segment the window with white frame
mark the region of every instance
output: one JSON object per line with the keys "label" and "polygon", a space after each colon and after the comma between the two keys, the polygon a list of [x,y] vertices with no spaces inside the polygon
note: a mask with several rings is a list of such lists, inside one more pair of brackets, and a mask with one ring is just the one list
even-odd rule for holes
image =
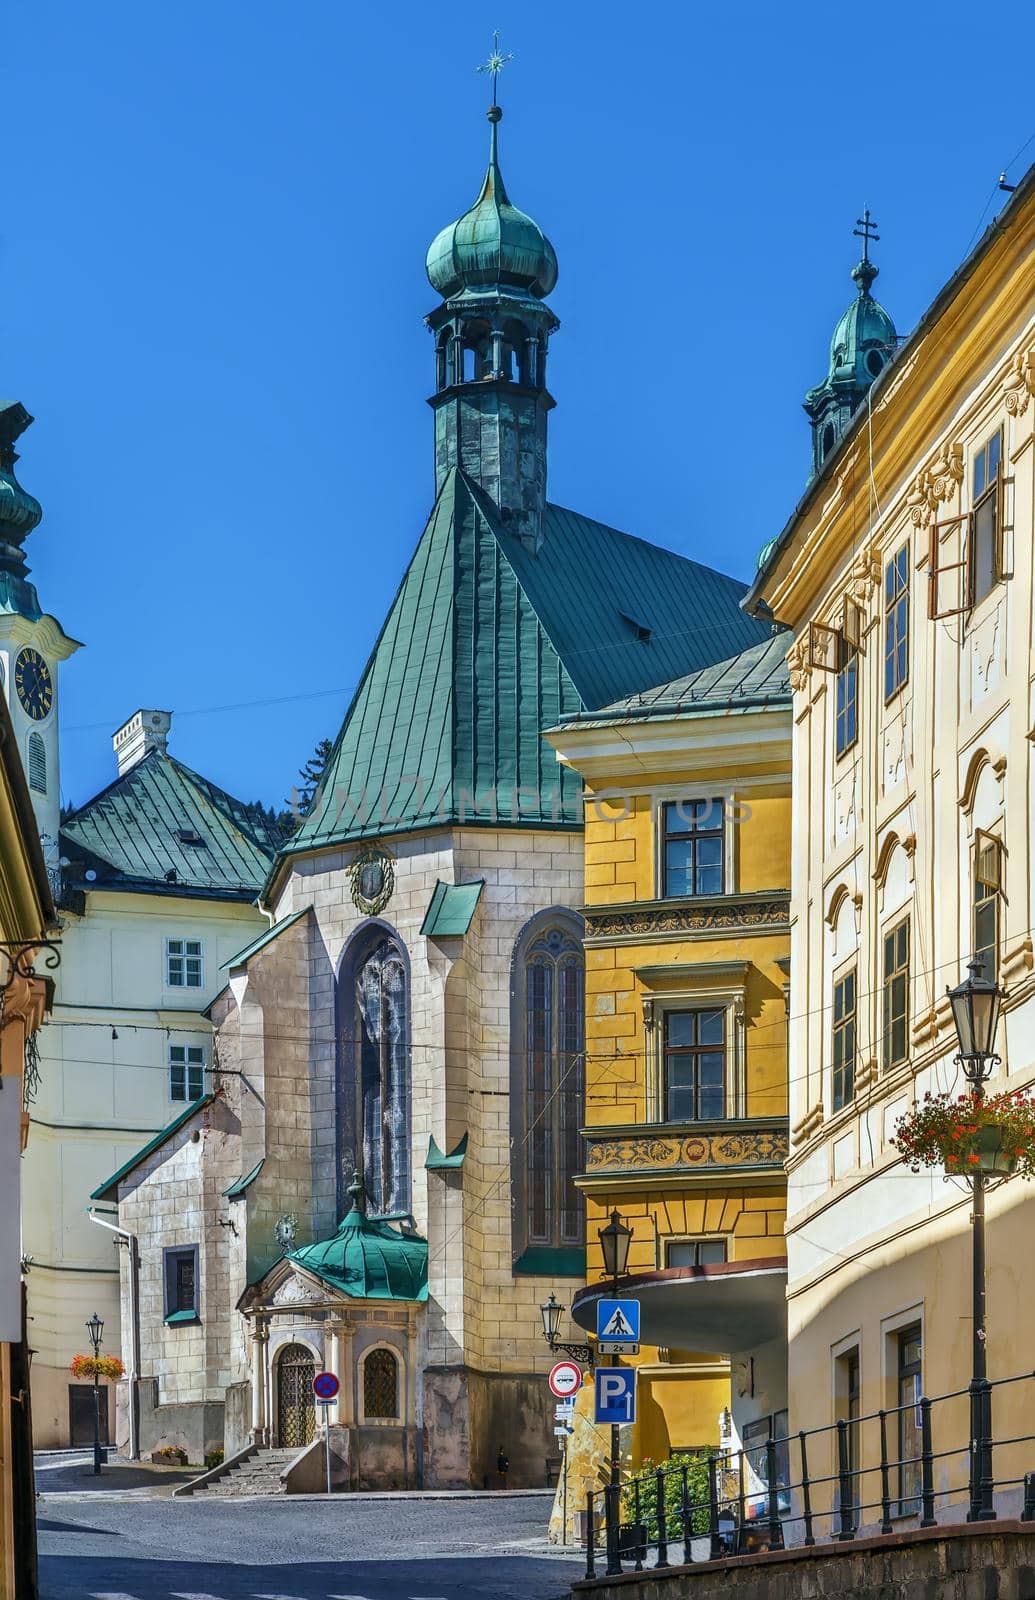
{"label": "window with white frame", "polygon": [[201,940],[168,938],[166,942],[166,980],[169,987],[201,988],[203,984],[203,948]]}
{"label": "window with white frame", "polygon": [[171,1045],[169,1049],[169,1091],[171,1100],[193,1102],[204,1094],[204,1049],[199,1046]]}

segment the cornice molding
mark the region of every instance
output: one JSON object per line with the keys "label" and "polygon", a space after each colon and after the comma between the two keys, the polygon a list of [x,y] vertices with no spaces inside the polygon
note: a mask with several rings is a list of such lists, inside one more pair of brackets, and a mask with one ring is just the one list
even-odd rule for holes
{"label": "cornice molding", "polygon": [[664,938],[686,934],[761,932],[787,932],[790,926],[790,895],[779,894],[707,897],[692,901],[647,901],[605,906],[585,906],[580,910],[585,920],[587,945],[600,941]]}

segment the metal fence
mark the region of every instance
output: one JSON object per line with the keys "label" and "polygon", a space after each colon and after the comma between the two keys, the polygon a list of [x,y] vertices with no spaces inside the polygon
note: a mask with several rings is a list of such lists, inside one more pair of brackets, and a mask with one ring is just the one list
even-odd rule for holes
{"label": "metal fence", "polygon": [[974,1380],[967,1388],[770,1439],[757,1449],[718,1450],[686,1459],[586,1496],[586,1577],[595,1578],[602,1559],[606,1576],[703,1560],[721,1561],[752,1552],[812,1546],[820,1542],[853,1540],[861,1533],[892,1533],[911,1526],[932,1527],[945,1520],[989,1521],[1000,1515],[1006,1493],[1024,1521],[1035,1522],[1035,1470],[1035,1432],[1020,1432],[1017,1417],[1035,1418],[1035,1372],[992,1381]]}

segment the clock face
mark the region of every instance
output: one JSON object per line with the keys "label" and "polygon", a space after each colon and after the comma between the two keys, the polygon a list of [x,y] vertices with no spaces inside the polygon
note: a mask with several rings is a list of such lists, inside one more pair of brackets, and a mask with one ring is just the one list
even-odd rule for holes
{"label": "clock face", "polygon": [[14,678],[19,701],[27,714],[34,720],[42,720],[49,714],[53,704],[53,685],[50,671],[44,658],[33,648],[27,647],[20,651],[15,664]]}

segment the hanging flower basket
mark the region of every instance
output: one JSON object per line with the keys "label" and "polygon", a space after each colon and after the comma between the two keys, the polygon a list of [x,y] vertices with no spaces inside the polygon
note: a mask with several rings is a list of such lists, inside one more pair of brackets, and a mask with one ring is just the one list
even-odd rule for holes
{"label": "hanging flower basket", "polygon": [[73,1377],[91,1379],[95,1377],[113,1380],[121,1379],[124,1375],[124,1366],[120,1359],[114,1356],[76,1355],[70,1364],[69,1370]]}
{"label": "hanging flower basket", "polygon": [[1035,1177],[1035,1100],[1021,1092],[998,1094],[979,1101],[972,1092],[955,1097],[945,1094],[925,1094],[923,1101],[897,1120],[893,1142],[903,1161],[915,1171],[942,1166],[949,1175],[1007,1176],[1016,1173],[1025,1178]]}

